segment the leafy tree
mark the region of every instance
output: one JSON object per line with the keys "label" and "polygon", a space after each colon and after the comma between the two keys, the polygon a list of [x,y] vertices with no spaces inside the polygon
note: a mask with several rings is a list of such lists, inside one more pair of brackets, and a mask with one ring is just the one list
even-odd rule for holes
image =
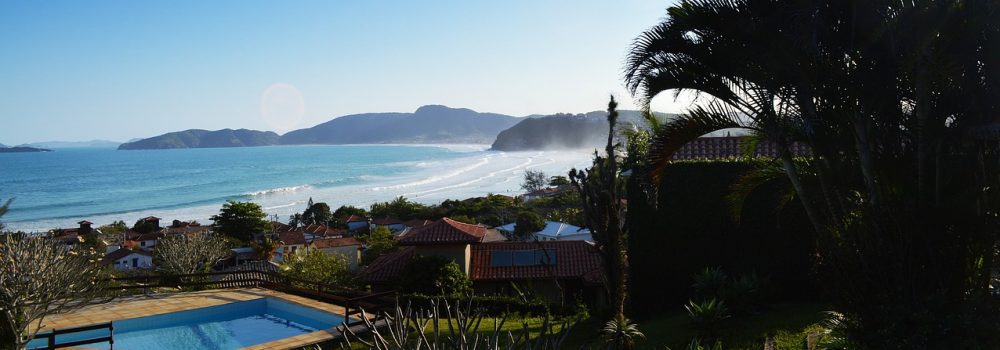
{"label": "leafy tree", "polygon": [[333,217],[329,206],[323,202],[312,204],[312,205],[303,212],[301,220],[303,224],[317,224],[326,225]]}
{"label": "leafy tree", "polygon": [[155,231],[157,227],[155,223],[151,221],[148,221],[144,219],[139,219],[134,223],[132,230],[139,233],[150,233]]}
{"label": "leafy tree", "polygon": [[362,237],[366,247],[363,253],[363,263],[367,265],[373,261],[379,256],[396,249],[395,241],[391,231],[388,227],[380,226],[374,229],[369,235]]}
{"label": "leafy tree", "polygon": [[546,224],[543,218],[534,212],[525,211],[518,214],[515,226],[514,239],[519,240],[525,240],[532,236],[534,233],[544,229]]}
{"label": "leafy tree", "polygon": [[212,266],[222,260],[230,254],[225,237],[213,232],[187,235],[183,234],[173,234],[159,240],[154,250],[155,263],[158,269],[169,274],[189,274],[208,271]]}
{"label": "leafy tree", "polygon": [[0,349],[24,349],[29,341],[37,334],[45,318],[50,315],[69,312],[85,306],[109,301],[115,295],[109,291],[109,272],[98,263],[102,253],[86,249],[67,250],[61,243],[42,238],[18,234],[0,234],[0,287],[0,339]]}
{"label": "leafy tree", "polygon": [[450,259],[438,256],[419,256],[413,258],[404,266],[400,276],[400,289],[406,293],[414,293],[428,295],[461,295],[471,290],[471,282],[458,264]]}
{"label": "leafy tree", "polygon": [[553,176],[549,178],[548,186],[558,187],[561,186],[570,185],[570,181],[569,180],[566,176],[558,175],[557,176]]}
{"label": "leafy tree", "polygon": [[351,277],[348,271],[348,262],[344,257],[338,254],[327,254],[318,250],[311,250],[304,253],[300,252],[291,255],[285,259],[280,267],[281,273],[294,278],[340,286],[347,286],[351,284]]}
{"label": "leafy tree", "polygon": [[422,204],[410,201],[402,196],[400,196],[388,202],[377,202],[372,204],[369,212],[373,218],[377,218],[390,217],[402,220],[406,220],[421,217],[429,217],[430,208]]}
{"label": "leafy tree", "polygon": [[294,213],[289,216],[289,219],[288,224],[293,227],[297,227],[302,226],[304,222],[302,213]]}
{"label": "leafy tree", "polygon": [[450,218],[456,221],[469,224],[478,224],[477,220],[473,218],[466,215],[457,215],[455,216],[451,216]]}
{"label": "leafy tree", "polygon": [[360,217],[367,217],[367,212],[365,209],[352,206],[348,205],[343,205],[335,210],[333,213],[333,218],[342,220],[352,215],[356,215]]}
{"label": "leafy tree", "polygon": [[[772,1],[730,2],[684,1],[668,10],[668,19],[640,35],[632,47],[626,65],[626,84],[648,111],[649,101],[664,92],[692,91],[707,101],[657,128],[648,155],[654,185],[675,152],[692,139],[712,131],[738,127],[749,131],[748,145],[769,144],[779,155],[740,185],[749,190],[776,174],[789,186],[811,222],[822,263],[818,266],[819,276],[845,322],[840,322],[849,341],[857,348],[998,348],[996,333],[980,331],[994,327],[1000,320],[981,306],[992,301],[989,290],[996,259],[1000,189],[1000,150],[995,127],[1000,104],[1000,81],[995,64],[1000,61],[1000,14],[992,2],[918,0],[905,2],[884,1],[800,2]],[[809,153],[797,158],[796,145],[808,146]]]}
{"label": "leafy tree", "polygon": [[[2,217],[9,209],[10,204],[11,204],[14,199],[15,198],[10,198],[5,201],[3,205],[0,205],[0,217]],[[3,231],[5,228],[5,226],[1,220],[0,222],[0,231]]]}
{"label": "leafy tree", "polygon": [[535,171],[528,169],[526,169],[523,176],[523,181],[521,187],[524,190],[528,192],[533,192],[545,188],[547,183],[546,179],[546,175],[541,171]]}
{"label": "leafy tree", "polygon": [[264,233],[271,229],[270,223],[266,220],[267,216],[258,204],[251,202],[239,202],[230,200],[222,206],[219,214],[212,216],[213,223],[212,227],[214,231],[223,235],[247,242],[251,241],[255,234]]}

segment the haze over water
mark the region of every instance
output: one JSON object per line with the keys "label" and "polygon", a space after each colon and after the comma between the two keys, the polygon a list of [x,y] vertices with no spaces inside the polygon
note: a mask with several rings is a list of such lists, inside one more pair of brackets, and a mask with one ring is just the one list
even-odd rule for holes
{"label": "haze over water", "polygon": [[446,199],[461,199],[492,194],[518,195],[524,169],[542,170],[549,175],[564,175],[572,167],[584,167],[590,164],[591,152],[585,151],[496,152],[483,145],[325,145],[233,148],[118,151],[113,149],[61,149],[54,152],[0,154],[0,190],[4,198],[17,197],[3,220],[11,230],[42,231],[54,228],[75,227],[77,221],[86,219],[101,225],[120,219],[131,225],[138,218],[154,215],[167,221],[194,219],[206,224],[226,200],[252,201],[262,205],[268,214],[277,214],[283,222],[292,213],[302,211],[310,197],[319,202],[326,202],[333,208],[343,205],[367,206],[373,202],[403,196],[422,203],[436,203]]}

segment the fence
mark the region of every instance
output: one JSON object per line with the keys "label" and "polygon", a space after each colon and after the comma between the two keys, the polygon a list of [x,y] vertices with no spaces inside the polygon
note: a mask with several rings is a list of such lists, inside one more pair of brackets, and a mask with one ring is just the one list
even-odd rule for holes
{"label": "fence", "polygon": [[[33,339],[47,339],[47,346],[40,349],[51,350],[72,347],[89,344],[104,343],[106,342],[110,344],[110,349],[114,349],[114,342],[113,338],[114,330],[113,322],[104,323],[80,327],[64,329],[54,329],[50,332],[36,335]],[[108,335],[104,337],[91,338],[58,344],[56,342],[56,336],[93,330],[104,329],[108,329]]]}

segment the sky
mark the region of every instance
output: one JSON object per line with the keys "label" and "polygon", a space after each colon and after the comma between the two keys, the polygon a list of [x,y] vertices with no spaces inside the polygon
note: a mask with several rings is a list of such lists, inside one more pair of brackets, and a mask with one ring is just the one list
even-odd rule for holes
{"label": "sky", "polygon": [[[39,141],[126,140],[193,128],[208,129],[243,128],[281,132],[312,126],[342,115],[371,112],[411,112],[423,105],[437,104],[519,116],[533,114],[578,113],[605,109],[609,93],[615,95],[624,110],[635,108],[622,82],[622,64],[632,39],[663,19],[671,0],[573,1],[506,0],[485,1],[108,1],[0,1],[0,143],[11,145]],[[657,111],[677,112],[691,103],[660,96],[652,105]]]}

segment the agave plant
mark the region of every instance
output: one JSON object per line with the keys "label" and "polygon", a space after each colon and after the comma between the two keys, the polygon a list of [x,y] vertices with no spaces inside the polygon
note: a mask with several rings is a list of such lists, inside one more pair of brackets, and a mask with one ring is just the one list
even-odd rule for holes
{"label": "agave plant", "polygon": [[[554,321],[546,314],[541,326],[532,340],[530,326],[525,322],[519,331],[502,331],[503,327],[509,319],[507,313],[498,318],[486,318],[482,309],[477,307],[470,297],[466,303],[444,299],[432,300],[429,309],[415,309],[408,303],[405,307],[398,304],[391,312],[384,312],[378,317],[372,318],[362,309],[361,318],[363,324],[354,328],[342,327],[338,328],[344,340],[340,345],[342,349],[354,349],[361,348],[385,350],[420,349],[525,349],[559,349],[570,333],[575,323],[574,321]],[[487,319],[493,323],[489,333],[483,334],[482,327]],[[448,320],[446,328],[441,327],[441,320]],[[358,334],[365,334],[364,338]]]}
{"label": "agave plant", "polygon": [[720,322],[730,317],[725,302],[714,298],[698,302],[690,301],[685,307],[693,323],[700,333],[710,336],[714,335]]}
{"label": "agave plant", "polygon": [[630,321],[629,319],[619,315],[619,316],[607,322],[600,331],[605,342],[609,348],[618,349],[632,349],[637,341],[645,338],[645,335],[638,329],[638,325]]}
{"label": "agave plant", "polygon": [[768,277],[760,277],[755,271],[748,274],[742,274],[732,280],[729,287],[724,293],[731,306],[739,313],[754,313],[760,308],[763,302],[764,295],[769,279]]}
{"label": "agave plant", "polygon": [[710,268],[706,268],[693,276],[694,282],[692,285],[695,295],[705,298],[718,297],[727,284],[728,276],[720,267],[712,267]]}

